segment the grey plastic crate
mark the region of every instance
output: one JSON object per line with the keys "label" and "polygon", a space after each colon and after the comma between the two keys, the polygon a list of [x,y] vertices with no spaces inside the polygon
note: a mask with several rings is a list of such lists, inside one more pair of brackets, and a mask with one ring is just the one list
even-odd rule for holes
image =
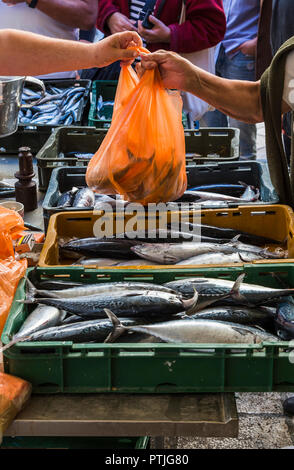
{"label": "grey plastic crate", "polygon": [[[237,162],[200,165],[196,166],[187,166],[188,187],[204,184],[216,184],[221,183],[236,184],[240,181],[259,188],[260,190],[260,204],[274,204],[279,202],[277,195],[271,182],[268,169],[266,164],[253,161]],[[43,213],[45,230],[47,231],[50,216],[59,212],[69,212],[76,211],[76,208],[66,208],[60,209],[56,207],[59,196],[64,192],[70,190],[73,186],[78,187],[86,187],[85,179],[86,167],[61,167],[54,169],[51,176],[49,186],[43,204]],[[229,203],[226,207],[236,207],[243,204]],[[79,209],[79,211],[86,211],[94,208]],[[218,208],[214,204],[211,208]],[[249,204],[244,201],[244,205]],[[211,207],[205,206],[206,209]]]}
{"label": "grey plastic crate", "polygon": [[[62,127],[55,130],[48,140],[36,156],[38,165],[39,183],[39,189],[44,192],[48,186],[52,170],[57,167],[64,166],[88,166],[88,160],[82,160],[74,157],[66,158],[63,155],[69,152],[74,152],[95,153],[101,144],[103,139],[106,135],[107,129],[97,129],[94,127]],[[238,160],[239,156],[239,129],[227,128],[203,128],[198,130],[185,130],[186,158],[187,165],[193,165],[211,162],[232,161]]]}

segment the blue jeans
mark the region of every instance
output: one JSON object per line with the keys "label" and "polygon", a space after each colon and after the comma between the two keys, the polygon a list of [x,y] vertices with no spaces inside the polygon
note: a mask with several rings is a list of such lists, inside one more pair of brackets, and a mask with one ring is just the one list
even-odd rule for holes
{"label": "blue jeans", "polygon": [[[208,112],[204,115],[201,121],[201,126],[210,127],[236,127],[240,129],[240,154],[243,160],[244,159],[256,158],[256,125],[248,124],[238,121],[216,110]],[[240,50],[239,52],[231,58],[225,53],[225,49],[221,46],[216,65],[216,75],[228,79],[240,80],[255,81],[255,61],[254,57],[244,55]]]}

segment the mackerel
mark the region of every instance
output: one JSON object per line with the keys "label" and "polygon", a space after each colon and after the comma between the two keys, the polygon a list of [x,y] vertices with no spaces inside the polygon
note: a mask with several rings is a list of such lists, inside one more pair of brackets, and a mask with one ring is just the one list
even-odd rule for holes
{"label": "mackerel", "polygon": [[88,319],[95,318],[103,318],[105,314],[103,309],[108,308],[114,310],[117,315],[131,317],[148,315],[149,316],[163,315],[170,316],[178,312],[189,310],[195,306],[197,302],[198,294],[194,292],[193,297],[187,300],[183,299],[177,295],[163,292],[149,290],[142,293],[131,292],[124,295],[115,293],[108,292],[103,295],[99,294],[84,297],[64,298],[41,298],[25,300],[19,300],[16,302],[27,304],[36,303],[53,306]]}
{"label": "mackerel", "polygon": [[59,324],[65,319],[66,313],[63,311],[51,306],[47,306],[39,305],[33,312],[29,314],[19,330],[14,336],[14,338],[18,338],[22,336],[26,336],[43,329],[55,326]]}
{"label": "mackerel", "polygon": [[232,253],[205,253],[201,255],[195,256],[176,263],[176,265],[199,265],[214,264],[218,265],[225,264],[237,263],[250,262],[250,261],[263,259],[262,256],[255,253],[245,252],[234,252]]}
{"label": "mackerel", "polygon": [[289,340],[294,339],[294,305],[293,300],[289,299],[285,299],[285,301],[280,303],[277,308],[277,317],[275,321],[276,330],[279,337],[284,340]]}
{"label": "mackerel", "polygon": [[[196,278],[188,278],[176,281],[165,283],[164,285],[186,296],[190,297],[196,289],[197,293],[198,291],[199,299],[197,306],[200,305],[203,300],[214,298],[216,302],[220,298],[225,294],[228,294],[232,289],[234,285],[233,281],[221,279],[194,277]],[[253,305],[258,305],[265,304],[274,300],[276,301],[281,297],[294,295],[294,289],[280,289],[270,288],[253,284],[242,283],[238,291],[237,291],[226,300],[226,303],[234,304]]]}
{"label": "mackerel", "polygon": [[278,341],[277,337],[257,328],[247,326],[233,323],[210,320],[175,320],[149,325],[124,326],[112,311],[105,309],[106,314],[113,324],[113,331],[107,338],[105,342],[113,342],[123,333],[129,331],[146,334],[154,336],[162,341],[169,343],[185,343],[240,344],[254,344],[261,343],[265,341],[271,342]]}
{"label": "mackerel", "polygon": [[134,282],[113,282],[94,284],[86,284],[72,288],[60,290],[53,290],[49,291],[36,289],[29,279],[27,279],[27,297],[29,298],[42,295],[48,297],[61,298],[65,299],[66,298],[70,299],[78,297],[86,297],[96,295],[102,295],[111,294],[124,295],[132,292],[137,293],[147,291],[153,291],[162,292],[179,296],[176,292],[169,288],[164,286],[150,283]]}

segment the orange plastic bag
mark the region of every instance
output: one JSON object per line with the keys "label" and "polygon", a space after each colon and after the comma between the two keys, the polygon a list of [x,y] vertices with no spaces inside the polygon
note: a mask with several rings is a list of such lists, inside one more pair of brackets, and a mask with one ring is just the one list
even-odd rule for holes
{"label": "orange plastic bag", "polygon": [[95,191],[105,194],[122,194],[126,200],[145,204],[171,201],[180,197],[186,189],[187,183],[185,165],[185,145],[184,132],[182,124],[182,104],[180,96],[177,92],[169,94],[163,86],[158,69],[146,71],[140,80],[131,66],[122,66],[115,101],[112,124],[102,144],[88,165],[86,180],[89,187]]}
{"label": "orange plastic bag", "polygon": [[16,211],[5,208],[0,206],[0,259],[4,259],[11,256],[14,256],[13,243],[12,241],[19,237],[21,233],[24,229],[24,222],[22,218]]}
{"label": "orange plastic bag", "polygon": [[4,432],[8,427],[11,423],[17,414],[22,408],[25,403],[29,398],[31,393],[32,388],[31,384],[24,380],[11,375],[0,372],[0,444],[1,442],[1,438]]}
{"label": "orange plastic bag", "polygon": [[0,260],[0,338],[14,297],[14,296],[19,280],[24,276],[27,266],[27,260],[20,260],[18,261],[11,257],[5,260]]}
{"label": "orange plastic bag", "polygon": [[1,336],[5,322],[7,318],[19,280],[24,274],[27,267],[27,261],[25,260],[18,261],[14,259],[13,240],[17,238],[24,229],[24,222],[20,215],[15,211],[0,207],[0,336]]}

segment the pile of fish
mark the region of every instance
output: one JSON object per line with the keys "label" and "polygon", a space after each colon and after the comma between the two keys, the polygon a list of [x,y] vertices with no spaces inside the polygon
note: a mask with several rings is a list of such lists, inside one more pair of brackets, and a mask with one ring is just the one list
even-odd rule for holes
{"label": "pile of fish", "polygon": [[[213,206],[218,207],[223,205],[226,206],[230,203],[242,204],[247,203],[252,203],[258,201],[260,194],[259,189],[252,186],[241,183],[239,185],[221,184],[195,187],[185,191],[181,198],[176,201],[168,203],[170,210],[183,209],[187,206],[187,209],[195,209],[207,206],[211,207]],[[95,193],[96,205],[95,209],[103,209],[103,205],[105,202],[114,206],[119,202],[121,208],[127,207],[128,201],[123,200],[120,196],[99,194]],[[92,158],[93,154],[74,152],[64,153],[58,155],[67,158],[73,158],[89,160]],[[73,187],[70,191],[62,193],[59,199],[66,198],[77,188]],[[225,192],[223,193],[216,192],[221,189]],[[57,206],[62,206],[59,200]],[[84,188],[85,191],[91,191],[87,188]]]}
{"label": "pile of fish", "polygon": [[59,152],[58,157],[59,158],[70,158],[74,159],[85,160],[89,161],[94,155],[94,153],[88,153],[77,151],[73,151],[69,152]]}
{"label": "pile of fish", "polygon": [[90,266],[132,266],[161,265],[165,264],[182,266],[183,265],[228,264],[247,262],[265,259],[278,259],[287,257],[287,252],[280,247],[272,248],[263,248],[267,245],[273,245],[279,243],[275,240],[227,228],[222,228],[205,225],[187,224],[186,228],[178,231],[171,228],[163,229],[153,229],[146,232],[137,232],[135,238],[133,233],[126,232],[122,234],[117,234],[115,238],[98,238],[94,237],[66,240],[59,239],[59,252],[61,258],[75,259],[74,264]]}
{"label": "pile of fish", "polygon": [[95,204],[95,196],[92,190],[88,188],[80,188],[74,187],[68,191],[61,194],[56,203],[56,207],[61,208],[66,208],[70,207],[79,208],[93,208]]}
{"label": "pile of fish", "polygon": [[18,342],[23,341],[122,342],[143,342],[192,343],[255,344],[267,341],[289,340],[294,337],[294,317],[293,288],[277,289],[260,286],[243,282],[245,274],[241,274],[236,281],[200,277],[186,278],[161,285],[141,282],[117,282],[82,284],[59,280],[37,281],[32,277],[34,284],[27,278],[26,283],[27,292],[26,300],[19,300],[19,303],[37,305],[36,309],[31,312],[5,349]]}
{"label": "pile of fish", "polygon": [[85,94],[86,88],[79,85],[66,88],[58,88],[52,85],[48,84],[46,90],[46,94],[42,98],[40,93],[33,91],[29,88],[24,88],[22,96],[22,104],[26,105],[33,101],[39,100],[37,104],[27,109],[24,107],[20,109],[19,116],[19,122],[29,126],[43,124],[55,126],[60,125],[68,126],[78,122],[80,118],[79,111]]}
{"label": "pile of fish", "polygon": [[4,180],[1,180],[0,183],[0,198],[10,197],[15,195],[15,191],[14,184],[9,183]]}
{"label": "pile of fish", "polygon": [[103,98],[100,94],[97,101],[96,113],[97,111],[96,117],[97,119],[102,120],[111,120],[112,118],[113,111],[114,105],[114,101],[103,101]]}
{"label": "pile of fish", "polygon": [[[186,203],[204,206],[209,203],[209,206],[213,205],[217,206],[223,204],[234,203],[238,204],[251,203],[258,201],[260,196],[260,190],[251,185],[247,185],[239,181],[239,185],[227,184],[218,184],[194,187],[188,189],[184,193],[175,203]],[[237,191],[237,196],[233,194]]]}

